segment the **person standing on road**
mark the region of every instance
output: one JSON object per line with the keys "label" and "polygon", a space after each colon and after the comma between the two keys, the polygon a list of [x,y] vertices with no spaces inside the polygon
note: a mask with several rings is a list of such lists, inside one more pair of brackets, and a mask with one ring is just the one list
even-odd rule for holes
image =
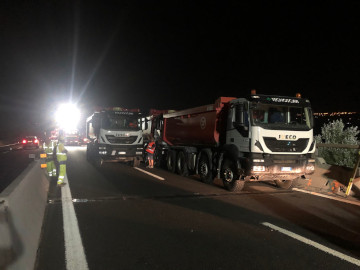
{"label": "person standing on road", "polygon": [[154,167],[154,161],[153,157],[155,150],[155,143],[153,138],[151,137],[149,142],[146,148],[148,163],[149,161],[149,166],[147,167],[152,168]]}
{"label": "person standing on road", "polygon": [[48,136],[47,135],[43,144],[43,150],[46,154],[47,173],[50,178],[52,177],[56,177],[56,168],[54,160],[54,155],[53,155],[55,147],[55,143],[54,142],[50,140]]}
{"label": "person standing on road", "polygon": [[59,166],[59,172],[57,184],[60,186],[65,185],[64,180],[66,173],[66,168],[67,154],[67,150],[65,149],[64,142],[64,137],[62,136],[60,136],[58,142],[56,150],[56,155]]}

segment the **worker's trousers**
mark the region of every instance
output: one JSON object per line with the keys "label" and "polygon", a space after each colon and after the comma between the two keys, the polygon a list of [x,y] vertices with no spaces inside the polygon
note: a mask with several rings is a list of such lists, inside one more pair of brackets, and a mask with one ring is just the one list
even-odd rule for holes
{"label": "worker's trousers", "polygon": [[47,160],[46,162],[47,166],[47,173],[49,177],[57,176],[56,175],[56,167],[54,162],[51,158],[51,160]]}
{"label": "worker's trousers", "polygon": [[57,183],[60,184],[64,183],[64,179],[66,174],[66,161],[60,161],[59,164],[59,170],[58,179]]}

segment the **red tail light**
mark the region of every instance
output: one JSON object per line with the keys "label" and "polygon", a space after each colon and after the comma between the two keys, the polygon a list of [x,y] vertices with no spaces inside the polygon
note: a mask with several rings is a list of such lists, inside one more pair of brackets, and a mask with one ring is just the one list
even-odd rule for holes
{"label": "red tail light", "polygon": [[34,141],[34,143],[38,143],[39,142],[36,138]]}
{"label": "red tail light", "polygon": [[25,144],[27,143],[27,140],[23,139],[25,140],[22,140],[22,143]]}

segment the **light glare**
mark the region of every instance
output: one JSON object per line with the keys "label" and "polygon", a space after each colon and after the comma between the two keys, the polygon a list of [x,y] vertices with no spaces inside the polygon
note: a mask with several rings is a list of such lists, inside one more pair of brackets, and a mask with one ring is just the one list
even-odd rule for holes
{"label": "light glare", "polygon": [[77,129],[77,126],[80,119],[80,112],[78,108],[73,104],[67,103],[69,104],[62,104],[59,106],[55,115],[56,121],[60,129],[67,130],[73,130]]}

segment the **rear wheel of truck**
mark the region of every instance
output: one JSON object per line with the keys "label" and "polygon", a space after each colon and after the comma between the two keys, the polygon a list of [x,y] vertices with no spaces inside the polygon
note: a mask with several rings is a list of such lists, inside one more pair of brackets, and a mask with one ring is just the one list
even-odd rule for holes
{"label": "rear wheel of truck", "polygon": [[185,154],[183,151],[180,151],[177,156],[176,165],[176,170],[179,175],[183,176],[187,176],[189,175],[188,168],[186,163],[186,159]]}
{"label": "rear wheel of truck", "polygon": [[199,161],[198,169],[201,181],[205,183],[210,184],[213,182],[213,177],[212,172],[210,168],[210,161],[207,154],[206,153],[202,153],[202,154]]}
{"label": "rear wheel of truck", "polygon": [[276,185],[280,188],[283,189],[289,189],[294,187],[294,185],[295,187],[298,181],[298,178],[296,178],[292,180],[274,180]]}
{"label": "rear wheel of truck", "polygon": [[225,188],[229,191],[234,191],[238,192],[242,190],[243,189],[245,185],[245,181],[243,180],[239,180],[239,177],[235,163],[229,159],[226,159],[223,164],[221,172],[221,177]]}
{"label": "rear wheel of truck", "polygon": [[176,156],[176,152],[172,150],[169,150],[167,154],[166,165],[167,163],[167,168],[169,171],[174,173],[175,172]]}

